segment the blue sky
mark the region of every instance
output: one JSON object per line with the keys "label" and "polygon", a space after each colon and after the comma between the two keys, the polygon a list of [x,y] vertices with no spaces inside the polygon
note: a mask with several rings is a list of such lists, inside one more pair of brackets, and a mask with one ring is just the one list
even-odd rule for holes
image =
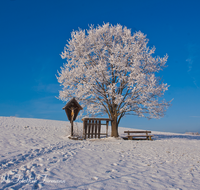
{"label": "blue sky", "polygon": [[139,118],[135,116],[128,116],[123,118],[120,123],[120,126],[133,128],[175,132],[197,131],[200,132],[200,49],[200,1],[196,0],[185,1],[167,0],[125,0],[121,1],[113,0],[90,1],[46,0],[0,0],[0,63],[1,67],[0,72],[0,116],[12,116],[61,120],[68,120],[62,108],[66,103],[55,98],[58,94],[60,87],[55,76],[64,62],[59,55],[63,49],[73,30],[82,29],[87,29],[89,25],[94,24],[95,26],[108,22],[114,25],[118,23],[130,29],[134,32],[139,30],[146,34],[149,41],[149,47],[156,46],[156,54],[162,57],[167,53],[169,57],[166,68],[160,73],[164,81],[171,86],[164,96],[166,100],[174,99],[164,118],[148,120],[144,118]]}

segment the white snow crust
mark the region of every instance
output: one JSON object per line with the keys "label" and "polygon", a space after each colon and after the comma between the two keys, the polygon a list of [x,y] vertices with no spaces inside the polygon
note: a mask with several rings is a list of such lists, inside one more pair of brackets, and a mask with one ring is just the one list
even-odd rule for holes
{"label": "white snow crust", "polygon": [[[68,139],[70,128],[69,122],[37,119],[33,119],[10,117],[0,117],[0,189],[69,189],[94,190],[99,189],[104,190],[127,190],[131,189],[140,190],[150,190],[155,189],[164,190],[175,189],[177,190],[200,189],[200,136],[181,134],[158,132],[152,131],[154,141],[130,141],[120,138],[116,139],[111,137],[98,139],[76,140],[72,140]],[[124,136],[123,132],[129,129],[120,127],[119,130],[120,137]],[[81,129],[82,123],[77,123]]]}

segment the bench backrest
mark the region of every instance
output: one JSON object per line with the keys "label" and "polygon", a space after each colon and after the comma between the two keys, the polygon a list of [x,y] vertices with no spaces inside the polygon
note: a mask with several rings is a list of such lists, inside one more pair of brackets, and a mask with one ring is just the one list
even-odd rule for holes
{"label": "bench backrest", "polygon": [[124,133],[151,133],[151,131],[124,131]]}

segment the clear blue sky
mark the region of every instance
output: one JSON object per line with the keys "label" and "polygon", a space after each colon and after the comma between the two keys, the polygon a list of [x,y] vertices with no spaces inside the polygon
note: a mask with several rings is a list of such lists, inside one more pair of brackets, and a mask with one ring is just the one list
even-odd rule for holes
{"label": "clear blue sky", "polygon": [[163,78],[164,82],[168,83],[170,87],[164,98],[168,100],[174,99],[164,118],[158,120],[154,119],[150,120],[133,116],[124,117],[121,121],[120,126],[154,130],[175,132],[196,131],[200,132],[200,21],[200,0],[181,1],[171,0],[125,0],[121,1],[113,0],[86,1],[78,0],[74,1],[64,0],[0,0],[0,66],[0,116],[12,116],[61,120],[68,120],[62,108],[66,103],[55,98],[58,94],[60,87],[55,76],[58,71],[64,62],[59,55],[63,49],[66,42],[70,37],[70,33],[78,28],[87,29],[89,24],[100,25],[108,22],[114,25],[118,23],[133,30],[131,31],[139,30],[146,34],[149,41],[149,47],[156,46],[156,55],[164,56],[167,53],[169,57],[166,68],[160,74]]}

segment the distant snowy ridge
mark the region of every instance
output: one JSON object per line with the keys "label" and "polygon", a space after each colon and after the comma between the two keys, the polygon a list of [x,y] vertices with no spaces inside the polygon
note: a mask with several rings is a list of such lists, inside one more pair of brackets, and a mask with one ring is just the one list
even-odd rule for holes
{"label": "distant snowy ridge", "polygon": [[193,135],[200,135],[198,132],[187,132],[184,134]]}

